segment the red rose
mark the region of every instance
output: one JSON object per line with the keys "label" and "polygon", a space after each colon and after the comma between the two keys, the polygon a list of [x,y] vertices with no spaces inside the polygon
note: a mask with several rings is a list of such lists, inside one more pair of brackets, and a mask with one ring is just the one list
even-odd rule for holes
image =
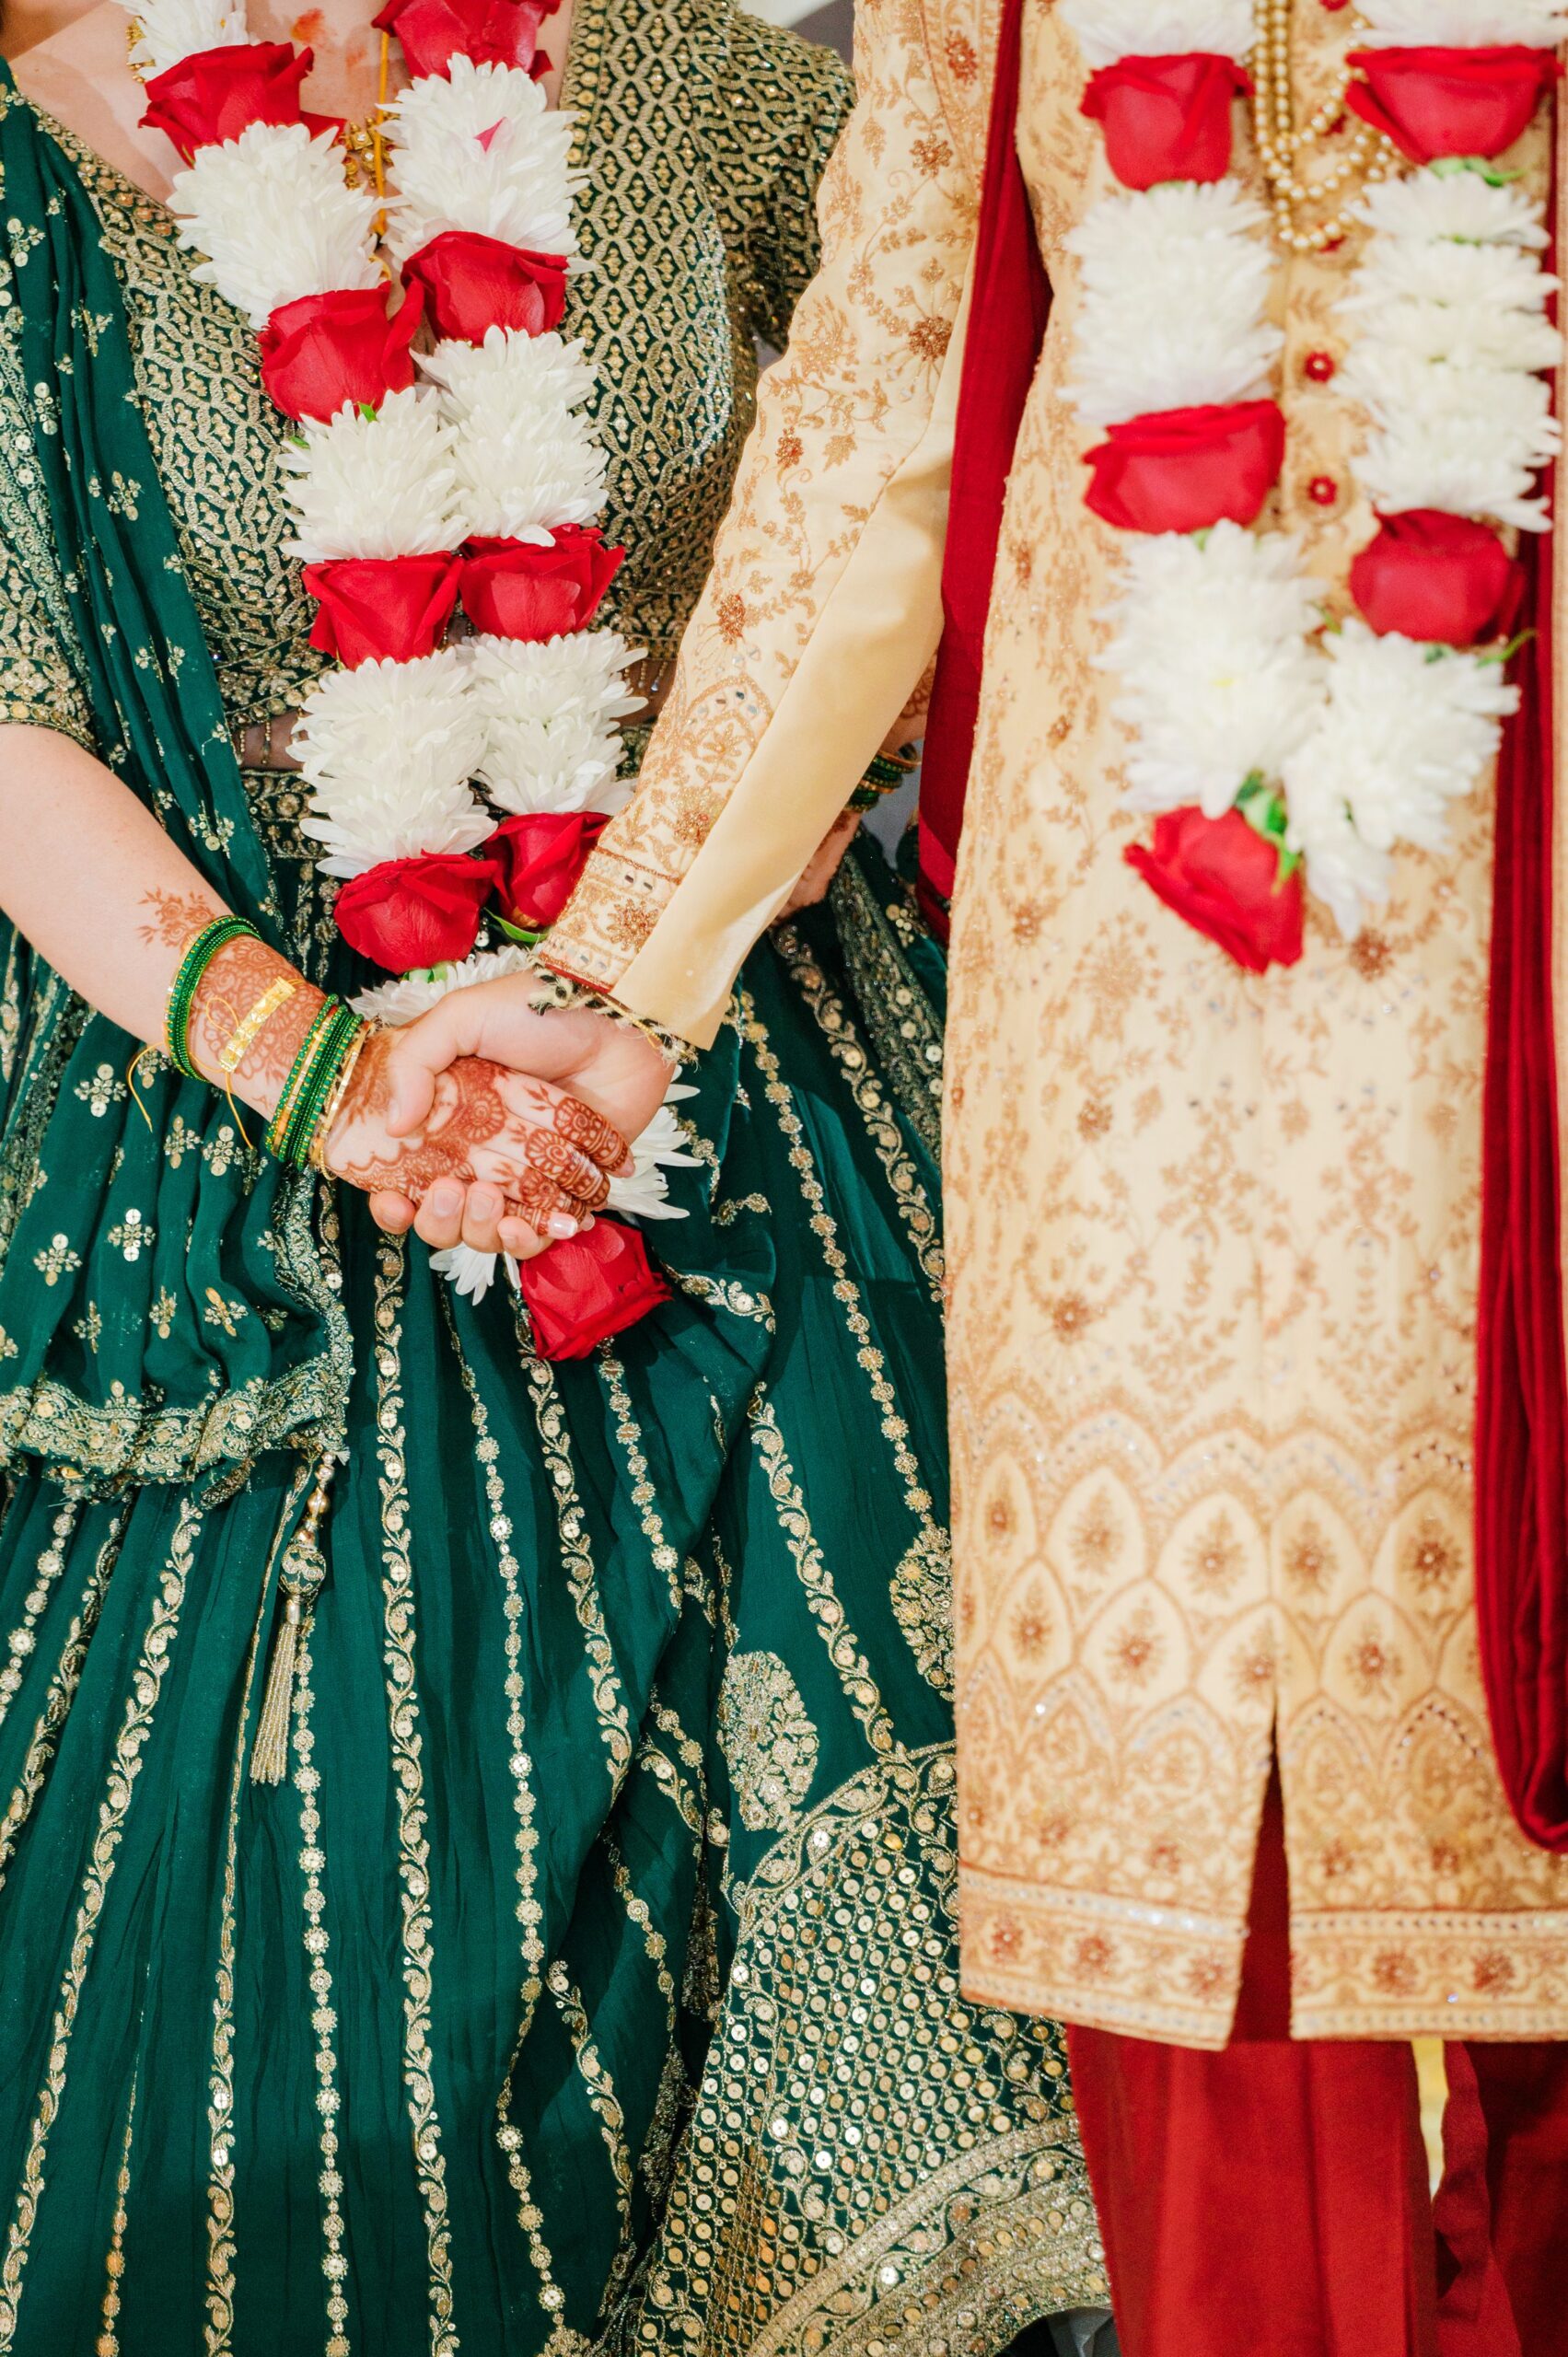
{"label": "red rose", "polygon": [[494,862],[461,854],[431,854],[386,861],[341,885],[334,911],[338,928],[351,947],[396,974],[462,958],[474,946],[483,907],[499,877]]}
{"label": "red rose", "polygon": [[595,812],[527,814],[507,819],[483,847],[498,874],[498,898],[506,922],[520,932],[538,934],[550,928],[567,903],[594,844],[609,820],[606,814]]}
{"label": "red rose", "polygon": [[475,63],[520,67],[539,74],[544,63],[536,58],[538,33],[544,17],[553,14],[557,0],[389,0],[372,22],[377,29],[395,34],[401,42],[411,76],[417,78],[444,72],[454,52],[469,55]]}
{"label": "red rose", "polygon": [[1353,52],[1348,62],[1365,77],[1351,87],[1347,103],[1356,114],[1392,139],[1411,160],[1422,164],[1450,157],[1496,157],[1512,146],[1528,126],[1541,94],[1564,70],[1551,52],[1524,46],[1480,48],[1437,47],[1365,50]]}
{"label": "red rose", "polygon": [[403,264],[404,280],[423,289],[436,336],[480,344],[491,325],[536,334],[553,329],[562,319],[565,302],[566,263],[564,256],[534,252],[478,233],[447,230],[430,241]]}
{"label": "red rose", "polygon": [[1255,520],[1283,464],[1285,421],[1277,403],[1263,400],[1246,403],[1195,407],[1146,414],[1109,428],[1108,440],[1086,455],[1094,477],[1084,496],[1089,508],[1112,527],[1147,533],[1189,533],[1227,519],[1247,526]]}
{"label": "red rose", "polygon": [[266,42],[227,46],[194,52],[145,82],[146,108],[141,126],[164,131],[188,165],[199,147],[236,139],[250,123],[290,124],[304,122],[313,129],[339,128],[335,119],[305,114],[300,107],[300,85],[312,68],[311,50],[295,51],[291,44]]}
{"label": "red rose", "polygon": [[621,548],[607,548],[598,528],[568,525],[555,527],[552,545],[542,546],[505,539],[475,539],[466,544],[462,557],[461,595],[464,610],[477,631],[512,639],[538,641],[579,631],[590,621],[625,555]]}
{"label": "red rose", "polygon": [[1351,588],[1363,615],[1375,633],[1396,633],[1421,642],[1468,648],[1507,629],[1522,587],[1522,574],[1495,532],[1483,523],[1432,510],[1413,510],[1381,518],[1378,537],[1356,557],[1350,571]]}
{"label": "red rose", "polygon": [[340,290],[303,297],[274,309],[260,334],[262,381],[271,399],[289,418],[328,421],[346,403],[377,408],[389,392],[407,389],[414,380],[411,347],[424,314],[424,294],[415,286],[392,318],[388,315],[389,289]]}
{"label": "red rose", "polygon": [[1114,175],[1126,187],[1141,191],[1169,180],[1216,181],[1228,171],[1232,149],[1232,104],[1237,93],[1251,90],[1250,77],[1235,61],[1220,55],[1197,52],[1177,55],[1127,57],[1094,74],[1082,99],[1082,113],[1102,124],[1108,159]]}
{"label": "red rose", "polygon": [[1156,820],[1153,845],[1130,845],[1123,856],[1167,906],[1248,970],[1262,974],[1272,964],[1292,966],[1303,957],[1304,894],[1299,868],[1282,880],[1280,845],[1256,830],[1238,808],[1214,821],[1193,806],[1162,815]]}
{"label": "red rose", "polygon": [[586,1358],[599,1342],[618,1334],[671,1297],[669,1288],[652,1267],[640,1233],[620,1223],[600,1217],[586,1234],[554,1244],[540,1255],[521,1264],[518,1285],[530,1315],[535,1351],[541,1359],[556,1361]]}
{"label": "red rose", "polygon": [[453,552],[381,560],[341,560],[306,565],[302,576],[307,592],[319,603],[309,643],[350,668],[377,658],[407,662],[432,653],[441,641],[457,601],[460,563]]}

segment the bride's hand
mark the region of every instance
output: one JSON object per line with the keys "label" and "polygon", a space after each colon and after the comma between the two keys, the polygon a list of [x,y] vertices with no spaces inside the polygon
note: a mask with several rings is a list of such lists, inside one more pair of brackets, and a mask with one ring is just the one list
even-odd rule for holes
{"label": "bride's hand", "polygon": [[[460,1053],[426,1076],[426,1087],[401,1099],[399,1120],[390,1119],[395,1092],[405,1081],[399,1055],[408,1035],[376,1034],[366,1043],[325,1148],[326,1167],[371,1196],[371,1212],[389,1233],[413,1230],[437,1248],[465,1242],[480,1251],[505,1250],[522,1260],[578,1231],[607,1197],[609,1173],[627,1166],[625,1139],[598,1111],[546,1081],[507,1068],[494,1059]],[[423,1109],[408,1119],[409,1105],[423,1094]]]}

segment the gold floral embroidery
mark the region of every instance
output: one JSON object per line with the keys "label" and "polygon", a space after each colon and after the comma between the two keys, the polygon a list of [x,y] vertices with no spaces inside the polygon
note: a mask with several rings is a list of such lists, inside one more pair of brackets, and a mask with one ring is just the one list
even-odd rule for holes
{"label": "gold floral embroidery", "polygon": [[719,1738],[728,1765],[742,1821],[749,1830],[786,1829],[794,1821],[812,1785],[819,1752],[819,1736],[786,1665],[775,1653],[754,1652],[733,1655],[726,1666],[721,1689],[717,1720]]}

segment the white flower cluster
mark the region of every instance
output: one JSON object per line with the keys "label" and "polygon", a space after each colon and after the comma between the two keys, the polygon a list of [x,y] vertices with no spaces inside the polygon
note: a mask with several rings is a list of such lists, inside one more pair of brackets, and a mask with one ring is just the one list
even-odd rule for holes
{"label": "white flower cluster", "polygon": [[394,155],[398,195],[389,211],[389,240],[400,261],[444,231],[461,230],[484,235],[533,251],[575,255],[571,201],[579,180],[568,168],[575,117],[549,108],[542,87],[521,68],[477,64],[460,53],[450,60],[447,73],[418,79],[391,104],[386,136]]}
{"label": "white flower cluster", "polygon": [[288,551],[307,563],[345,558],[377,559],[434,552],[456,547],[463,534],[457,517],[457,480],[452,461],[452,436],[434,399],[412,389],[389,395],[373,416],[345,406],[329,424],[307,420],[279,453],[281,465],[294,478],[287,487],[299,530]]}
{"label": "white flower cluster", "polygon": [[250,40],[242,0],[121,0],[131,18],[129,57],[134,70],[150,79],[189,55],[222,47],[246,44]]}
{"label": "white flower cluster", "polygon": [[382,283],[370,243],[377,202],[371,192],[349,190],[344,182],[342,150],[330,132],[312,134],[304,124],[255,124],[231,141],[197,149],[192,164],[173,176],[169,203],[180,221],[180,243],[203,256],[192,275],[214,286],[259,329],[276,308],[305,296],[340,289],[366,289]]}
{"label": "white flower cluster", "polygon": [[1386,513],[1424,506],[1539,531],[1551,521],[1535,480],[1562,445],[1547,376],[1562,357],[1562,339],[1546,316],[1548,300],[1559,283],[1543,270],[1539,253],[1547,241],[1536,210],[1515,188],[1493,185],[1478,171],[1441,172],[1429,168],[1370,191],[1359,213],[1373,233],[1341,308],[1358,332],[1342,373],[1342,390],[1366,409],[1372,431],[1353,467],[1373,505]]}
{"label": "white flower cluster", "polygon": [[1439,853],[1448,845],[1448,806],[1474,791],[1498,753],[1503,721],[1518,708],[1518,691],[1508,684],[1499,662],[1472,653],[1432,649],[1394,634],[1379,636],[1353,619],[1327,639],[1328,685],[1316,724],[1283,766],[1291,846],[1306,854],[1309,888],[1328,905],[1347,939],[1360,933],[1367,910],[1388,898],[1390,854],[1401,842]]}
{"label": "white flower cluster", "polygon": [[1318,619],[1318,589],[1305,573],[1297,543],[1282,534],[1256,535],[1225,521],[1205,535],[1138,537],[1128,543],[1126,585],[1107,615],[1114,635],[1098,663],[1121,681],[1115,710],[1136,739],[1127,764],[1130,807],[1155,813],[1197,803],[1211,819],[1224,816],[1250,775],[1274,780],[1312,726],[1320,692],[1320,665],[1308,637]]}
{"label": "white flower cluster", "polygon": [[1144,192],[1115,194],[1094,206],[1066,242],[1082,265],[1074,371],[1065,394],[1087,424],[1104,427],[1145,413],[1186,406],[1238,402],[1265,393],[1283,340],[1266,312],[1273,269],[1265,212],[1231,179],[1210,184],[1169,182]]}
{"label": "white flower cluster", "polygon": [[323,675],[305,700],[292,746],[313,793],[312,816],[301,822],[301,830],[326,847],[320,865],[327,874],[350,877],[389,859],[472,851],[493,831],[494,819],[469,784],[483,753],[483,726],[458,650],[447,648],[406,663],[374,661]]}
{"label": "white flower cluster", "polygon": [[1062,0],[1060,14],[1078,41],[1090,66],[1096,71],[1131,55],[1171,56],[1202,53],[1245,59],[1256,43],[1253,0]]}
{"label": "white flower cluster", "polygon": [[494,805],[508,812],[575,812],[620,807],[615,776],[620,749],[616,723],[641,708],[642,699],[626,692],[623,671],[634,655],[618,633],[604,631],[560,636],[544,642],[521,642],[488,635],[475,636],[461,646],[473,700],[482,716],[483,749],[477,769]]}
{"label": "white flower cluster", "polygon": [[602,507],[608,459],[579,412],[591,396],[594,379],[579,346],[552,332],[535,336],[492,327],[482,346],[446,341],[421,364],[439,390],[441,414],[451,429],[461,536],[510,537],[548,543],[554,527],[592,522]]}
{"label": "white flower cluster", "polygon": [[1568,38],[1568,14],[1557,0],[1359,0],[1360,13],[1369,29],[1361,37],[1367,47],[1492,46],[1554,47]]}

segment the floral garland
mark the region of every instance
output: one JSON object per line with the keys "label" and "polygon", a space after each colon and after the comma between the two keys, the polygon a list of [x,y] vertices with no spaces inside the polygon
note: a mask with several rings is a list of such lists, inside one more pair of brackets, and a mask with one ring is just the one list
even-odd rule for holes
{"label": "floral garland", "polygon": [[[576,250],[571,115],[548,108],[537,38],[554,0],[389,0],[375,25],[400,41],[412,81],[361,134],[301,108],[311,52],[249,39],[242,0],[125,0],[134,10],[131,60],[146,83],[146,124],[165,130],[184,159],[170,193],[182,243],[200,256],[193,272],[247,314],[260,339],[263,385],[295,428],[282,452],[305,586],[317,607],[310,643],[335,660],[308,693],[292,744],[313,795],[302,830],[320,845],[319,868],[340,880],[334,918],[349,946],[402,979],[365,992],[354,1005],[389,1023],[408,1022],[453,987],[532,969],[531,946],[560,913],[597,836],[622,801],[616,723],[641,706],[623,676],[640,651],[592,621],[622,557],[599,530],[607,461],[584,416],[594,377],[581,348],[558,332]],[[665,1297],[635,1233],[607,1221],[513,1275],[528,1302],[541,1353],[572,1356]],[[668,1104],[636,1144],[635,1176],[612,1182],[610,1208],[636,1218],[673,1217],[661,1167],[689,1159]],[[498,1257],[459,1249],[435,1258],[465,1293],[482,1294]],[[448,638],[459,603],[469,633]]]}
{"label": "floral garland", "polygon": [[[1284,342],[1268,314],[1274,267],[1268,212],[1230,175],[1233,100],[1250,87],[1272,0],[1062,0],[1091,73],[1082,110],[1103,127],[1109,166],[1124,189],[1094,206],[1069,241],[1082,269],[1074,365],[1066,397],[1106,438],[1087,453],[1089,508],[1131,538],[1102,666],[1120,681],[1116,712],[1132,734],[1126,804],[1156,824],[1125,856],[1168,904],[1255,972],[1303,956],[1304,884],[1352,939],[1388,893],[1397,846],[1446,847],[1448,806],[1481,784],[1519,697],[1504,674],[1521,575],[1505,534],[1551,528],[1536,479],[1561,447],[1549,378],[1562,352],[1546,308],[1558,282],[1543,271],[1544,215],[1496,168],[1562,69],[1551,52],[1568,34],[1560,0],[1359,0],[1365,44],[1352,54],[1344,108],[1389,145],[1347,217],[1367,238],[1342,300],[1348,354],[1311,354],[1307,377],[1361,403],[1371,428],[1353,469],[1379,528],[1350,571],[1356,612],[1331,623],[1297,540],[1258,525],[1284,463],[1286,420],[1271,389]],[[1325,230],[1291,238],[1295,250],[1320,250],[1333,239]],[[1330,505],[1339,488],[1326,478],[1310,493]]]}

